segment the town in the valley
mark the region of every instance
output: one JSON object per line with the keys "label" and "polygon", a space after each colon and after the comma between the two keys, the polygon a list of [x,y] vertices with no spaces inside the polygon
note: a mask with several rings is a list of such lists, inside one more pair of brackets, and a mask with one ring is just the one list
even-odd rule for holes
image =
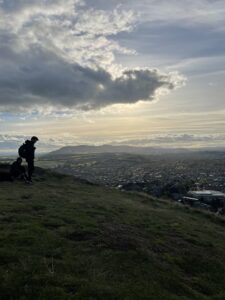
{"label": "town in the valley", "polygon": [[96,184],[104,185],[126,191],[144,192],[153,196],[162,198],[171,199],[198,208],[211,210],[222,214],[224,212],[225,200],[225,152],[205,152],[196,152],[177,154],[145,155],[130,154],[124,153],[107,153],[81,154],[54,156],[48,156],[40,158],[38,164],[44,167],[53,169],[58,172],[72,175],[76,177],[84,179]]}

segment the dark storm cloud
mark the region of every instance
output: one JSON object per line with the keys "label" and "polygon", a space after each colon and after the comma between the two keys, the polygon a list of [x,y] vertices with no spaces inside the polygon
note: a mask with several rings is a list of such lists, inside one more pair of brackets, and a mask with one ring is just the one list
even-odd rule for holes
{"label": "dark storm cloud", "polygon": [[[0,48],[0,53],[4,53],[4,61],[1,61],[0,78],[0,105],[3,107],[23,106],[30,107],[35,104],[38,105],[48,104],[69,107],[79,107],[85,109],[89,109],[98,108],[117,103],[134,103],[140,100],[151,101],[154,97],[155,93],[158,89],[163,87],[171,90],[177,87],[177,83],[173,75],[164,75],[155,70],[144,69],[140,70],[126,70],[118,78],[113,78],[111,74],[102,68],[94,69],[67,62],[58,56],[50,52],[44,51],[38,48],[21,55],[10,55],[11,60],[5,58],[8,52],[4,49]],[[12,61],[16,58],[18,60],[16,64]]]}

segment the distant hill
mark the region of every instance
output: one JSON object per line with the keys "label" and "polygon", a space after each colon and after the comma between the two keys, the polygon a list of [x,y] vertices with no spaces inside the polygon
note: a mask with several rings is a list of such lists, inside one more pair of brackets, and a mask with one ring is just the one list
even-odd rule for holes
{"label": "distant hill", "polygon": [[208,300],[225,299],[225,219],[200,211],[143,195],[122,192],[102,187],[68,176],[37,169],[33,185],[27,185],[23,182],[0,182],[0,237],[1,241],[0,254],[0,299],[21,299],[96,300],[100,299],[115,300],[154,300],[159,299],[172,300]]}
{"label": "distant hill", "polygon": [[55,151],[53,151],[46,155],[51,156],[63,155],[82,154],[104,153],[120,153],[141,154],[155,154],[174,153],[178,153],[189,152],[189,150],[180,148],[174,149],[170,148],[148,147],[135,147],[124,145],[119,146],[109,145],[94,146],[90,145],[81,145],[77,146],[69,146],[63,147]]}

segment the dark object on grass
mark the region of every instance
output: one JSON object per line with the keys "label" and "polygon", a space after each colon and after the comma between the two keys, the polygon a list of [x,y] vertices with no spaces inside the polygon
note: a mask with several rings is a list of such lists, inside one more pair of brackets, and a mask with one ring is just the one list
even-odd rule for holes
{"label": "dark object on grass", "polygon": [[6,164],[0,164],[0,182],[5,181],[11,181],[10,172],[10,165]]}
{"label": "dark object on grass", "polygon": [[11,181],[11,179],[10,174],[2,171],[0,171],[0,182],[5,181]]}
{"label": "dark object on grass", "polygon": [[10,176],[12,180],[17,179],[22,179],[27,180],[28,178],[27,174],[26,176],[26,171],[24,166],[22,166],[22,158],[20,157],[14,162],[13,163],[10,168]]}

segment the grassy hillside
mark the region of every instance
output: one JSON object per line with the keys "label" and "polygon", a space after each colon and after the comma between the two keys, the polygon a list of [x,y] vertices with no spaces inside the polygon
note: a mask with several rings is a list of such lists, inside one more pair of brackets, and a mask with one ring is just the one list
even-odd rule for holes
{"label": "grassy hillside", "polygon": [[225,299],[225,220],[215,216],[139,195],[125,193],[85,183],[68,176],[52,174],[45,171],[40,171],[33,185],[26,185],[22,182],[0,182],[0,299],[31,299],[128,300],[143,300],[147,299],[162,300],[208,299],[213,300]]}

